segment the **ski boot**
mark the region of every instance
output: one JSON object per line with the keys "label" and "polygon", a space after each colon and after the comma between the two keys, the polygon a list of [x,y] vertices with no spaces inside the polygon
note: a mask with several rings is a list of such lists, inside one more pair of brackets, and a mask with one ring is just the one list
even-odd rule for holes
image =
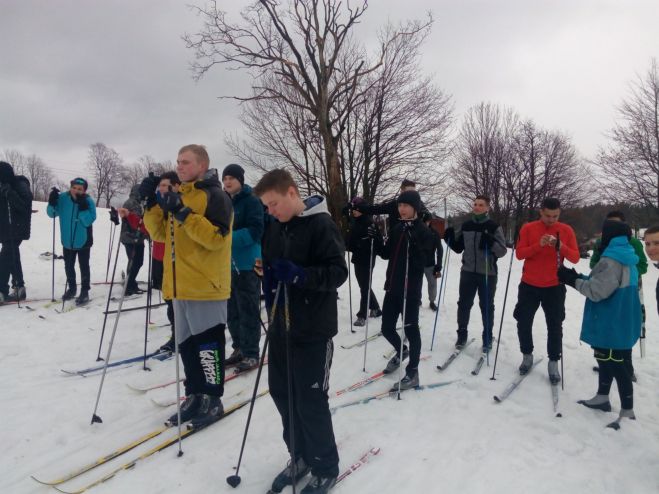
{"label": "ski boot", "polygon": [[[198,412],[200,405],[201,400],[200,397],[202,395],[193,394],[189,394],[181,405],[180,414],[181,412],[181,423],[186,422],[192,419]],[[174,426],[178,425],[178,414],[174,413],[166,422],[167,425]]]}
{"label": "ski boot", "polygon": [[75,300],[76,306],[80,306],[84,305],[88,303],[90,299],[89,297],[88,290],[81,290],[80,294]]}
{"label": "ski boot", "polygon": [[76,297],[77,291],[77,286],[78,285],[69,283],[68,286],[67,290],[65,292],[62,296],[62,300],[67,301],[72,299]]}
{"label": "ski boot", "polygon": [[371,309],[369,313],[369,317],[374,318],[376,318],[381,317],[382,313],[381,309]]}
{"label": "ski boot", "polygon": [[188,428],[195,429],[207,426],[221,419],[224,414],[224,409],[221,401],[221,397],[207,394],[201,394],[199,407],[196,415],[191,420]]}
{"label": "ski boot", "polygon": [[612,410],[608,395],[603,395],[597,394],[596,396],[588,400],[579,400],[578,403],[583,405],[589,408],[598,410],[606,412],[610,412]]}
{"label": "ski boot", "polygon": [[360,327],[365,326],[366,321],[365,318],[361,317],[357,317],[357,318],[352,325]]}
{"label": "ski boot", "polygon": [[243,359],[243,356],[241,351],[239,348],[235,348],[229,357],[225,359],[225,366],[230,366],[235,365]]}
{"label": "ski boot", "polygon": [[[398,355],[394,355],[388,362],[383,372],[384,374],[388,374],[392,373],[399,368],[400,364],[401,364],[401,360]],[[409,355],[409,351],[407,347],[404,347],[402,360],[407,359]]]}
{"label": "ski boot", "polygon": [[561,377],[558,368],[558,360],[549,360],[548,365],[548,373],[550,382],[553,386],[561,382]]}
{"label": "ski boot", "polygon": [[235,365],[236,369],[240,372],[244,372],[253,369],[258,366],[259,362],[258,358],[249,357],[245,357]]}
{"label": "ski boot", "polygon": [[20,286],[22,287],[14,287],[13,291],[12,292],[7,298],[8,301],[22,301],[26,300],[26,290],[24,286]]}
{"label": "ski boot", "polygon": [[[292,485],[292,469],[291,460],[289,460],[286,467],[275,477],[270,490],[275,493],[279,493],[287,486]],[[295,481],[296,483],[310,472],[310,468],[301,457],[296,460],[296,470]]]}
{"label": "ski boot", "polygon": [[[418,370],[408,372],[401,380],[400,383],[400,390],[402,391],[419,387],[419,377]],[[390,392],[397,392],[399,388],[399,384],[397,383],[391,388]]]}
{"label": "ski boot", "polygon": [[533,365],[533,354],[523,354],[523,358],[522,362],[519,367],[519,371],[520,375],[525,375],[529,372]]}
{"label": "ski boot", "polygon": [[466,345],[468,336],[468,332],[465,330],[458,329],[460,330],[457,330],[457,339],[455,344],[455,348],[460,350],[461,349]]}
{"label": "ski boot", "polygon": [[337,477],[324,477],[313,475],[310,481],[302,490],[300,494],[326,494],[333,488],[337,481]]}

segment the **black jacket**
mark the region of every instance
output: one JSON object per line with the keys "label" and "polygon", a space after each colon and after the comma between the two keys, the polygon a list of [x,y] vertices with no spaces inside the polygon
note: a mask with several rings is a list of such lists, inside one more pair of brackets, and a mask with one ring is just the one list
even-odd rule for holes
{"label": "black jacket", "polygon": [[[370,225],[374,224],[371,216],[363,214],[362,216],[355,218],[350,229],[347,244],[347,250],[352,253],[351,260],[353,264],[361,264],[368,266],[371,254],[371,240],[367,236],[367,231]],[[375,260],[375,255],[377,255],[376,246],[378,242],[374,242],[374,252],[373,263]]]}
{"label": "black jacket", "polygon": [[[339,230],[327,210],[325,199],[319,196],[313,196],[305,200],[307,208],[302,214],[285,223],[273,221],[269,224],[264,234],[262,246],[263,264],[267,269],[276,259],[287,259],[304,268],[306,275],[306,282],[300,287],[292,284],[289,288],[289,308],[292,339],[297,342],[307,342],[320,341],[330,338],[337,334],[337,288],[345,282],[348,272],[345,260],[345,247]],[[285,328],[283,304],[278,304],[276,317],[271,329],[276,336],[283,337]],[[281,300],[285,293],[280,293]]]}
{"label": "black jacket", "polygon": [[[144,242],[145,236],[139,229],[133,229],[127,219],[123,219],[122,222],[120,240],[123,244],[133,245]],[[139,194],[139,184],[132,187],[129,197],[122,206],[130,211],[130,212],[142,217],[144,213]]]}
{"label": "black jacket", "polygon": [[429,227],[433,241],[433,258],[436,254],[436,260],[434,265],[439,267],[441,271],[442,267],[443,247],[440,234],[433,228]]}
{"label": "black jacket", "polygon": [[0,243],[5,243],[13,240],[20,241],[30,239],[31,227],[32,201],[33,199],[29,180],[25,177],[20,175],[13,177],[13,181],[9,182],[10,187],[6,195],[0,192]]}
{"label": "black jacket", "polygon": [[[497,259],[504,256],[507,252],[504,235],[500,226],[494,221],[488,217],[479,221],[472,218],[463,223],[460,231],[455,234],[455,238],[450,248],[457,253],[462,253],[462,271],[481,274],[487,273],[492,276],[497,274]],[[483,232],[487,232],[495,238],[495,242],[492,246],[491,252],[487,252],[487,260],[485,246],[483,240]]]}
{"label": "black jacket", "polygon": [[[412,221],[412,227],[409,234],[409,242],[410,246],[408,276],[408,298],[416,300],[421,299],[421,291],[424,272],[424,268],[435,264],[434,253],[434,242],[431,231],[419,218]],[[396,295],[404,296],[407,246],[408,235],[404,230],[404,223],[401,221],[393,228],[387,242],[379,247],[378,252],[383,259],[389,259],[386,275],[385,290]]]}
{"label": "black jacket", "polygon": [[[359,210],[368,215],[376,215],[387,214],[389,221],[389,229],[393,230],[400,220],[398,210],[397,197],[378,204],[368,205],[360,205]],[[424,213],[430,213],[422,201],[421,205],[421,209],[418,213],[418,216],[422,216]]]}

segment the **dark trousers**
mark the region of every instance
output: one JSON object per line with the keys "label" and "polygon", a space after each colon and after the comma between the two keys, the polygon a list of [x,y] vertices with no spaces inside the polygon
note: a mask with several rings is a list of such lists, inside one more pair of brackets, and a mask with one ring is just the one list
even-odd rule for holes
{"label": "dark trousers", "polygon": [[632,375],[629,371],[629,362],[631,358],[632,350],[617,350],[593,348],[595,357],[599,365],[599,377],[598,390],[597,394],[608,395],[614,378],[616,380],[622,409],[633,409],[633,388]]}
{"label": "dark trousers", "polygon": [[260,279],[253,270],[236,272],[234,269],[231,274],[231,296],[228,302],[228,323],[229,331],[232,337],[232,348],[240,349],[244,357],[251,358],[259,358],[259,344],[261,328],[259,304],[260,298]]}
{"label": "dark trousers", "polygon": [[77,256],[81,277],[81,289],[89,291],[90,289],[90,269],[89,265],[90,255],[90,247],[78,250],[68,249],[63,247],[63,253],[68,287],[71,288],[77,287],[76,279],[75,264],[76,258]]}
{"label": "dark trousers", "polygon": [[[368,263],[364,264],[358,263],[360,264],[354,263],[354,270],[355,274],[360,290],[360,303],[359,310],[356,315],[359,318],[365,318],[369,315],[366,307],[368,302],[369,280],[369,267]],[[380,307],[376,297],[371,289],[369,308],[371,310],[378,310]]]}
{"label": "dark trousers", "polygon": [[185,373],[185,396],[196,393],[218,396],[223,396],[225,376],[224,368],[225,350],[226,341],[224,332],[225,324],[219,324],[198,335],[192,335],[179,345],[179,350]]}
{"label": "dark trousers", "polygon": [[136,278],[144,262],[144,255],[145,247],[143,241],[135,244],[124,244],[124,245],[128,259],[127,274],[127,290],[134,290],[138,288]]}
{"label": "dark trousers", "polygon": [[281,417],[283,428],[283,437],[290,454],[291,450],[289,424],[289,400],[293,399],[293,423],[295,439],[295,458],[302,457],[307,465],[311,467],[312,474],[320,476],[337,476],[339,472],[338,466],[339,460],[328,401],[329,377],[333,353],[333,343],[331,339],[309,343],[291,342],[292,398],[288,393],[288,383],[286,341],[284,335],[273,335],[270,340],[268,351],[268,377],[270,393]]}
{"label": "dark trousers", "polygon": [[[420,297],[408,297],[405,309],[405,334],[408,340],[410,348],[409,360],[405,371],[409,373],[418,369],[421,349],[421,341],[419,325],[419,307]],[[402,295],[386,292],[383,304],[382,325],[381,330],[383,335],[399,354],[401,346],[401,341],[396,328],[396,324],[403,311],[403,304],[404,300]]]}
{"label": "dark trousers", "polygon": [[481,274],[463,271],[460,276],[458,308],[457,316],[458,328],[458,334],[466,336],[470,318],[470,314],[477,292],[479,297],[479,305],[481,313],[483,325],[482,339],[484,343],[491,343],[493,336],[492,332],[495,312],[494,299],[496,291],[497,277],[492,275],[488,276]]}
{"label": "dark trousers", "polygon": [[12,276],[12,286],[16,287],[20,287],[24,286],[23,274],[19,248],[22,240],[13,240],[3,243],[0,252],[0,290],[4,295],[8,295],[9,291],[9,277]]}
{"label": "dark trousers", "polygon": [[531,354],[534,348],[533,344],[532,329],[534,317],[537,310],[541,305],[544,312],[548,331],[547,342],[547,352],[550,360],[560,360],[562,350],[562,323],[565,317],[565,301],[566,289],[563,284],[550,287],[537,287],[521,282],[518,291],[518,299],[513,315],[517,322],[518,334],[520,349],[523,354]]}

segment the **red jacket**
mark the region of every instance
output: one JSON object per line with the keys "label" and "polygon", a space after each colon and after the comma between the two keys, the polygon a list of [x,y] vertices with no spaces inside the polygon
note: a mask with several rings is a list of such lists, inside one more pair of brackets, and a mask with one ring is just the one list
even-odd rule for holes
{"label": "red jacket", "polygon": [[579,261],[580,256],[574,231],[569,225],[557,222],[547,227],[542,221],[538,220],[526,224],[521,228],[516,249],[516,257],[524,262],[522,278],[522,282],[537,287],[551,287],[559,284],[557,274],[558,266],[557,253],[555,247],[550,245],[540,246],[540,238],[546,234],[560,237],[560,258],[561,264],[564,258],[575,264]]}
{"label": "red jacket", "polygon": [[153,241],[152,244],[152,258],[158,261],[163,261],[164,256],[165,246],[164,242]]}

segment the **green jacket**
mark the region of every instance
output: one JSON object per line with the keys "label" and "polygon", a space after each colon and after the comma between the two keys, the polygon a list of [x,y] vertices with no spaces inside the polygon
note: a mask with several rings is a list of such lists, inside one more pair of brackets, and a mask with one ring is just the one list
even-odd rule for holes
{"label": "green jacket", "polygon": [[[632,237],[629,241],[639,259],[637,265],[638,275],[640,276],[645,274],[648,268],[648,264],[643,245],[641,241],[634,237]],[[591,271],[600,259],[601,255],[601,251],[600,247],[601,243],[601,239],[598,239],[595,244],[592,255],[590,259],[590,265]]]}

